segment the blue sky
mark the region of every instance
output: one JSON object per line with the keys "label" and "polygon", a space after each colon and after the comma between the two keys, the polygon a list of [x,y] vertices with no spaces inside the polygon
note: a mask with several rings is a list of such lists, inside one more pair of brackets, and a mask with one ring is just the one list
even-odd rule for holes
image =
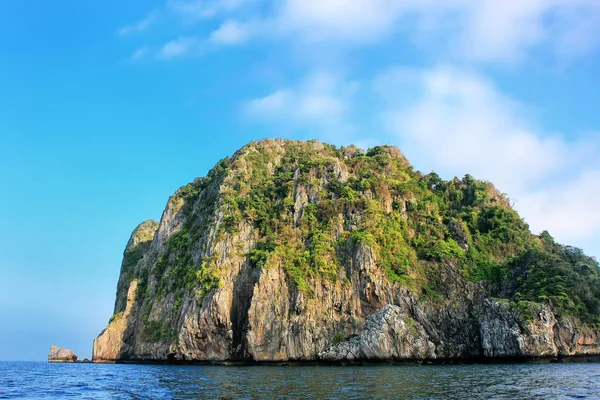
{"label": "blue sky", "polygon": [[159,219],[168,196],[249,141],[268,137],[315,138],[341,145],[355,143],[365,147],[386,142],[400,147],[418,170],[436,171],[446,178],[467,173],[490,180],[507,193],[535,233],[547,228],[558,240],[584,248],[590,255],[600,255],[600,76],[600,4],[595,0],[541,0],[536,2],[481,0],[220,0],[145,0],[92,2],[76,0],[2,0],[0,10],[0,221],[0,360],[44,360],[51,343],[71,348],[82,357],[90,356],[92,341],[111,317],[122,252],[132,228],[145,219]]}

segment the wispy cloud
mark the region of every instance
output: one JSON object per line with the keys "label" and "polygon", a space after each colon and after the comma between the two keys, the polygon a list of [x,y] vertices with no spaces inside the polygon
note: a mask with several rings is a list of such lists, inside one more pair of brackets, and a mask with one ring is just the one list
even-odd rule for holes
{"label": "wispy cloud", "polygon": [[[385,39],[402,37],[410,41],[417,37],[415,44],[431,54],[438,54],[448,60],[474,63],[502,63],[515,64],[527,59],[532,52],[541,49],[560,59],[578,57],[589,53],[600,47],[600,38],[596,33],[600,20],[600,3],[596,0],[537,0],[533,1],[511,0],[501,1],[491,0],[335,0],[169,0],[166,4],[166,12],[174,14],[190,24],[211,19],[220,25],[204,39],[221,45],[236,44],[252,40],[290,41],[307,45],[330,43],[333,47],[372,45]],[[156,21],[156,11],[137,23],[120,28],[118,32],[122,35],[145,31]],[[196,35],[205,35],[200,28]]]}
{"label": "wispy cloud", "polygon": [[308,129],[325,134],[328,139],[335,139],[335,135],[343,135],[353,132],[350,115],[353,107],[353,100],[359,89],[358,83],[345,80],[332,74],[324,72],[309,74],[299,85],[281,88],[263,97],[253,99],[246,102],[243,107],[244,114],[253,120],[265,123],[283,123],[289,129]]}
{"label": "wispy cloud", "polygon": [[390,0],[341,0],[319,1],[284,0],[272,17],[277,30],[285,34],[291,34],[302,40],[311,41],[336,40],[367,42],[377,39],[392,31],[394,24],[398,19],[402,11],[401,2]]}
{"label": "wispy cloud", "polygon": [[[474,61],[501,61],[514,62],[526,58],[529,51],[544,47],[556,56],[568,55],[564,48],[566,42],[582,42],[580,49],[592,50],[598,43],[591,40],[587,29],[582,29],[582,21],[591,19],[597,21],[600,16],[600,3],[594,0],[549,0],[527,1],[510,0],[501,2],[493,0],[471,1],[459,8],[460,15],[459,21],[465,24],[454,44],[454,48],[461,55]],[[581,55],[584,51],[577,51],[569,55]]]}
{"label": "wispy cloud", "polygon": [[133,52],[130,57],[132,61],[133,60],[139,60],[144,58],[150,53],[150,49],[146,46],[138,49]]}
{"label": "wispy cloud", "polygon": [[240,23],[234,20],[227,20],[216,30],[211,33],[210,40],[215,43],[222,44],[234,44],[241,43],[249,39],[251,36],[250,24],[246,23]]}
{"label": "wispy cloud", "polygon": [[182,0],[169,0],[167,3],[167,8],[189,21],[196,21],[215,17],[230,13],[249,5],[256,3],[261,0],[194,0],[190,1]]}
{"label": "wispy cloud", "polygon": [[163,45],[158,52],[157,56],[161,58],[168,59],[172,59],[177,57],[181,57],[192,54],[198,54],[201,48],[204,41],[203,39],[195,37],[181,37],[171,41]]}
{"label": "wispy cloud", "polygon": [[597,252],[600,247],[600,209],[597,204],[597,200],[600,196],[600,166],[591,166],[581,171],[571,171],[569,179],[559,180],[546,187],[523,194],[518,197],[517,208],[525,217],[535,231],[548,230],[563,241],[580,244],[586,242],[593,243],[595,247],[588,249]]}
{"label": "wispy cloud", "polygon": [[[330,0],[326,1],[308,0],[285,0],[271,4],[268,14],[254,13],[252,26],[256,32],[246,31],[246,35],[264,39],[282,38],[308,43],[329,42],[359,45],[370,44],[387,37],[396,35],[408,37],[418,31],[420,39],[418,44],[434,52],[441,48],[450,48],[450,57],[475,62],[500,62],[515,63],[525,58],[530,51],[539,48],[547,48],[556,56],[581,55],[600,46],[600,39],[592,33],[600,18],[600,3],[595,0],[544,0],[532,1],[510,0],[501,2],[494,0],[449,0],[442,2],[431,0]],[[220,10],[229,18],[235,17],[236,7],[221,6]],[[218,15],[203,8],[205,17]],[[243,25],[245,21],[239,20],[238,25]]]}
{"label": "wispy cloud", "polygon": [[144,32],[150,28],[154,23],[157,20],[158,14],[155,10],[143,19],[135,23],[128,25],[123,26],[116,31],[120,35],[126,35]]}

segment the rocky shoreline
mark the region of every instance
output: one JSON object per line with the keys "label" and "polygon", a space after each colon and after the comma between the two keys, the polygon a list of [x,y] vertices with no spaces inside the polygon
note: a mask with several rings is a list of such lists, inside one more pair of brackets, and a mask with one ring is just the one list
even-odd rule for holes
{"label": "rocky shoreline", "polygon": [[[600,355],[594,356],[575,356],[553,357],[500,357],[496,358],[478,357],[451,359],[417,360],[375,360],[333,361],[314,360],[312,361],[253,361],[249,360],[241,361],[217,361],[195,360],[137,360],[89,361],[90,363],[101,364],[128,364],[151,365],[187,365],[210,366],[272,366],[276,367],[297,366],[377,366],[396,365],[400,366],[423,365],[466,365],[483,364],[487,365],[502,364],[537,364],[560,363],[600,363]],[[83,363],[81,360],[76,363]]]}

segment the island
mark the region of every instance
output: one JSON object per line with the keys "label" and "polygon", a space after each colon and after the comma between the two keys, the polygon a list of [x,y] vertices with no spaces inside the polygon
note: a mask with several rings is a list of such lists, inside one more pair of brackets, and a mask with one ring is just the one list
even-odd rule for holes
{"label": "island", "polygon": [[534,233],[513,208],[509,199],[491,183],[467,176],[445,180],[436,174],[416,171],[396,146],[379,146],[365,151],[354,146],[338,147],[320,142],[271,139],[250,143],[218,163],[207,175],[180,188],[169,200],[159,222],[144,221],[133,232],[125,248],[112,318],[93,344],[93,362],[235,362],[258,363],[317,362],[330,363],[415,362],[558,360],[576,357],[592,360],[600,354],[600,279],[598,262],[577,248],[557,243],[549,232]]}

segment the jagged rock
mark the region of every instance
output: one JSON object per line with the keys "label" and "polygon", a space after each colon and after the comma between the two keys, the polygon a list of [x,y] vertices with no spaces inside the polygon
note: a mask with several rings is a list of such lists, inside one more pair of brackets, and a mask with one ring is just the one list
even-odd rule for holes
{"label": "jagged rock", "polygon": [[319,354],[319,358],[326,361],[384,360],[408,360],[436,359],[435,346],[430,340],[427,333],[421,324],[417,322],[397,306],[388,305],[368,317],[364,328],[359,335],[341,343],[332,346]]}
{"label": "jagged rock", "polygon": [[92,359],[96,362],[101,362],[114,361],[120,359],[127,353],[128,347],[127,343],[129,338],[127,335],[130,322],[129,318],[135,302],[135,298],[138,281],[134,279],[130,284],[127,294],[127,301],[125,311],[116,313],[111,319],[109,324],[94,341],[93,348],[93,354]]}
{"label": "jagged rock", "polygon": [[482,349],[486,357],[553,356],[558,356],[558,348],[554,340],[554,328],[557,322],[554,315],[548,306],[541,306],[529,320],[525,319],[515,310],[510,308],[508,304],[486,299],[480,314],[481,326]]}
{"label": "jagged rock", "polygon": [[48,356],[48,362],[76,362],[78,358],[71,350],[62,348],[52,345]]}
{"label": "jagged rock", "polygon": [[468,250],[468,236],[465,230],[461,224],[455,220],[451,220],[448,225],[448,228],[453,238],[463,249]]}

